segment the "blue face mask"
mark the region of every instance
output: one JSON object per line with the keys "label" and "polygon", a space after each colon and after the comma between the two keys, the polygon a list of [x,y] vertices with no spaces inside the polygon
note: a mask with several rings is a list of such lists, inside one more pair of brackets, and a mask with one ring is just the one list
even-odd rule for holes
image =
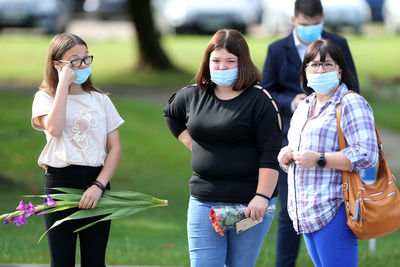
{"label": "blue face mask", "polygon": [[238,77],[238,68],[233,68],[235,69],[223,70],[210,70],[211,77],[211,81],[220,86],[227,87],[227,86],[231,86],[234,84]]}
{"label": "blue face mask", "polygon": [[90,66],[84,69],[82,69],[74,70],[74,71],[77,75],[76,79],[71,83],[80,84],[81,84],[87,81],[87,80],[91,73],[91,69]]}
{"label": "blue face mask", "polygon": [[297,25],[297,30],[299,38],[306,43],[311,43],[316,40],[320,37],[323,29],[323,25],[321,22],[320,24],[308,26]]}
{"label": "blue face mask", "polygon": [[307,76],[307,82],[308,80],[307,86],[311,88],[316,92],[322,94],[328,94],[339,85],[338,72],[339,71],[330,71],[332,72],[321,73],[309,74],[305,75]]}

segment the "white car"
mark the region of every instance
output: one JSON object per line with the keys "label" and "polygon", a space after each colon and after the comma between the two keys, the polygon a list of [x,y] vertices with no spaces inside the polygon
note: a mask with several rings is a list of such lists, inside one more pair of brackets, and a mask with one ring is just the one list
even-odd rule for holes
{"label": "white car", "polygon": [[291,18],[294,14],[294,4],[295,0],[278,0],[280,1],[272,0],[263,0],[263,13],[261,23],[262,27],[270,34],[276,34],[281,32],[284,33],[289,32],[292,27]]}
{"label": "white car", "polygon": [[[364,0],[321,0],[322,5],[325,18],[324,25],[336,31],[343,26],[351,26],[355,32],[360,33],[363,25],[371,20],[371,11],[368,3]],[[263,7],[264,11],[262,20],[262,24],[269,33],[288,32],[291,28],[291,18],[294,14],[294,6],[295,0],[263,0]]]}
{"label": "white car", "polygon": [[178,32],[188,32],[213,33],[222,28],[234,28],[246,34],[247,26],[256,23],[259,19],[260,9],[258,0],[169,0],[164,5],[163,14],[167,22]]}
{"label": "white car", "polygon": [[385,0],[383,6],[383,10],[382,10],[384,21],[385,26],[390,33],[396,34],[400,33],[400,1],[398,0]]}

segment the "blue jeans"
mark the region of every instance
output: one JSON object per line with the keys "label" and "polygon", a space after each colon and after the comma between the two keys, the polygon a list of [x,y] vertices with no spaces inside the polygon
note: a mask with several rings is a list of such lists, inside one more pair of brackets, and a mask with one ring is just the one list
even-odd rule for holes
{"label": "blue jeans", "polygon": [[[265,215],[262,222],[237,235],[235,228],[227,230],[224,236],[220,236],[213,228],[209,215],[212,206],[226,205],[230,203],[212,202],[207,202],[201,201],[193,197],[190,197],[187,223],[189,248],[191,264],[191,267],[221,267],[225,266],[230,267],[247,267],[254,266],[261,248],[263,241],[269,230],[274,216]],[[273,198],[269,204],[275,204],[277,198]]]}
{"label": "blue jeans", "polygon": [[313,233],[304,234],[304,239],[309,253],[316,267],[333,267],[337,266],[356,267],[358,260],[358,240],[357,238],[347,225],[347,219],[344,204],[342,204],[330,223],[323,228]]}

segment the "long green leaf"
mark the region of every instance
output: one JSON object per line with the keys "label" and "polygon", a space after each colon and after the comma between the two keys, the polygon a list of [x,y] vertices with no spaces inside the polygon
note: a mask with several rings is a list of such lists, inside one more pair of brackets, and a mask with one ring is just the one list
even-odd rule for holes
{"label": "long green leaf", "polygon": [[68,188],[64,187],[54,187],[56,188],[51,188],[51,189],[59,191],[70,194],[78,194],[82,195],[85,191],[84,189]]}
{"label": "long green leaf", "polygon": [[74,233],[85,229],[99,222],[107,220],[116,219],[129,216],[144,210],[149,208],[151,207],[142,207],[135,209],[127,208],[119,210],[105,217],[94,222],[88,224],[82,227],[75,230]]}
{"label": "long green leaf", "polygon": [[142,193],[136,192],[127,191],[123,190],[107,190],[102,194],[105,196],[117,197],[122,198],[135,200],[138,199],[143,200],[147,200],[151,201],[154,200],[158,200],[158,199],[150,195]]}
{"label": "long green leaf", "polygon": [[[134,200],[145,200],[150,201],[153,203],[166,202],[163,200],[159,199],[147,194],[136,192],[129,191],[125,190],[107,190],[103,193],[102,198],[114,197],[118,198]],[[83,189],[67,188],[61,187],[58,187],[54,188],[50,188],[56,190],[70,194],[78,194],[82,195],[84,191]]]}
{"label": "long green leaf", "polygon": [[45,214],[53,213],[54,212],[61,211],[73,208],[76,208],[75,204],[74,206],[69,206],[67,205],[65,206],[58,207],[58,206],[51,209],[45,210],[40,213],[40,214],[44,215]]}
{"label": "long green leaf", "polygon": [[116,208],[98,208],[94,209],[80,210],[64,218],[53,223],[53,225],[46,231],[42,234],[38,241],[38,244],[42,239],[48,232],[49,231],[54,228],[66,221],[91,217],[96,216],[108,214],[114,212],[115,212]]}
{"label": "long green leaf", "polygon": [[[50,194],[50,196],[54,199],[59,200],[63,200],[78,201],[81,199],[82,195],[83,194],[70,194],[62,193],[59,193],[55,194]],[[46,195],[25,195],[22,197],[30,197],[45,198],[48,196]]]}
{"label": "long green leaf", "polygon": [[149,201],[135,200],[122,200],[122,199],[118,201],[113,199],[105,199],[101,198],[99,201],[98,206],[101,207],[107,207],[105,206],[112,207],[117,207],[117,206],[121,207],[125,207],[143,205],[153,205],[154,203]]}

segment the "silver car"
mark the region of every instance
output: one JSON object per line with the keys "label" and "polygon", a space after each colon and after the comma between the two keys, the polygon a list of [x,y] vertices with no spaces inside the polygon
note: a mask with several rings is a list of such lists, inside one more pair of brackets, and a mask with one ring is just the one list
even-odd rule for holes
{"label": "silver car", "polygon": [[323,6],[325,18],[325,25],[331,28],[337,32],[339,27],[350,26],[357,33],[361,33],[363,25],[371,21],[372,17],[371,10],[368,4],[365,0],[320,0]]}
{"label": "silver car", "polygon": [[74,9],[74,1],[70,0],[0,0],[0,28],[11,27],[18,27],[41,28],[46,33],[52,34],[64,32],[72,17]]}
{"label": "silver car", "polygon": [[246,34],[247,26],[254,24],[259,20],[260,12],[259,0],[168,0],[163,7],[163,15],[168,23],[178,32],[215,33],[218,29],[225,28],[234,28]]}

